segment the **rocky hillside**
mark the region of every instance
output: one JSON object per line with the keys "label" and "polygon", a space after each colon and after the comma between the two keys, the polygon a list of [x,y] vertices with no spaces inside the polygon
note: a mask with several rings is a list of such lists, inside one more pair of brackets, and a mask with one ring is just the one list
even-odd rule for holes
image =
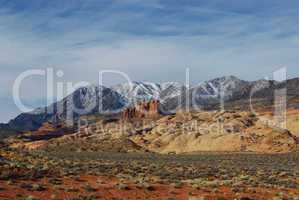
{"label": "rocky hillside", "polygon": [[0,140],[1,140],[5,138],[10,136],[17,135],[18,133],[17,131],[10,128],[8,124],[0,124]]}
{"label": "rocky hillside", "polygon": [[[56,129],[51,125],[45,124],[37,131],[28,133],[16,139],[11,139],[11,146],[16,148],[37,149],[57,149],[57,147],[66,151],[111,151],[117,152],[146,151],[166,154],[173,153],[180,154],[184,153],[213,152],[246,152],[279,153],[299,151],[299,139],[296,133],[290,131],[271,124],[266,116],[258,116],[249,112],[223,111],[212,111],[210,112],[179,112],[173,115],[163,116],[156,116],[152,118],[145,118],[136,116],[130,120],[108,120],[101,118],[87,117],[90,123],[74,130],[66,129],[63,126]],[[299,130],[294,128],[289,123],[290,128],[294,131]],[[298,118],[294,119],[293,126]]]}
{"label": "rocky hillside", "polygon": [[298,138],[288,130],[268,125],[262,118],[258,117],[251,113],[245,112],[223,111],[225,112],[206,112],[184,113],[178,113],[173,116],[166,116],[161,118],[150,131],[145,134],[133,136],[133,141],[151,151],[162,153],[186,153],[206,151],[231,152],[261,152],[265,153],[298,151]]}

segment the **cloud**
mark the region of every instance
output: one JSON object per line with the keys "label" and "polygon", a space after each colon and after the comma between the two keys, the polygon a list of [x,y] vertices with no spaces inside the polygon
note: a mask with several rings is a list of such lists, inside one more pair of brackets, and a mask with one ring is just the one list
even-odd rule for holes
{"label": "cloud", "polygon": [[[274,0],[252,1],[246,3],[233,0],[229,2],[220,0],[206,1],[149,1],[133,0],[95,1],[91,0],[81,1],[51,1],[43,2],[34,0],[21,2],[12,0],[8,1],[0,0],[1,7],[0,12],[0,61],[1,85],[5,85],[0,92],[0,98],[3,98],[1,106],[6,107],[6,103],[11,104],[11,95],[11,89],[15,78],[25,70],[34,68],[45,69],[49,67],[63,70],[65,75],[62,79],[55,77],[55,81],[90,81],[96,83],[98,70],[105,69],[116,69],[127,73],[131,79],[157,82],[172,81],[184,82],[185,67],[190,67],[192,82],[196,83],[219,76],[232,74],[248,80],[261,78],[282,66],[288,66],[290,78],[299,75],[297,52],[299,41],[297,21],[299,20],[298,2],[293,5]],[[30,105],[39,106],[44,100],[45,81],[42,77],[24,82],[22,96]],[[113,84],[118,81],[106,78],[106,84]]]}

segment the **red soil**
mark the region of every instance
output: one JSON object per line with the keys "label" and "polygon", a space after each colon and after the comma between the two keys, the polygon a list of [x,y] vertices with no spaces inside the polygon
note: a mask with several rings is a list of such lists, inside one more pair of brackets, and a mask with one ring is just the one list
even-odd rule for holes
{"label": "red soil", "polygon": [[[63,183],[60,185],[56,185],[50,184],[48,178],[41,179],[36,181],[18,181],[11,183],[0,181],[0,199],[23,199],[31,194],[41,200],[50,200],[51,196],[55,195],[57,200],[59,199],[63,200],[81,196],[88,196],[93,195],[97,197],[96,199],[128,199],[136,199],[157,200],[161,199],[165,200],[171,197],[176,200],[187,200],[191,197],[202,197],[206,200],[216,200],[217,196],[221,196],[228,200],[233,199],[233,193],[231,189],[226,187],[221,187],[216,189],[208,188],[203,188],[197,189],[187,185],[183,185],[182,187],[176,188],[174,186],[162,184],[150,184],[154,189],[146,189],[135,184],[129,183],[123,184],[128,187],[120,189],[117,184],[119,181],[113,178],[90,176],[83,176],[79,179],[63,178]],[[242,196],[245,197],[249,197],[252,199],[271,199],[276,194],[280,192],[287,194],[299,195],[299,190],[289,190],[285,189],[281,190],[274,189],[252,188],[248,188],[244,193],[240,193],[238,197]],[[39,184],[45,186],[45,191],[31,191],[20,186],[25,183],[33,185],[34,184]],[[88,191],[84,188],[87,184],[97,191]],[[71,190],[78,189],[75,191]]]}

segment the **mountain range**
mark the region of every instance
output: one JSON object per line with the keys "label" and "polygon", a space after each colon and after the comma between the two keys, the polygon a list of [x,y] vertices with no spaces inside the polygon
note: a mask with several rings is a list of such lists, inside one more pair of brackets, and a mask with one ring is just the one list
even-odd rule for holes
{"label": "mountain range", "polygon": [[153,99],[159,100],[161,113],[166,114],[173,113],[180,109],[184,109],[189,106],[192,109],[219,109],[219,106],[237,105],[239,107],[248,106],[250,99],[264,101],[270,105],[274,98],[275,91],[286,87],[288,100],[299,98],[299,78],[291,79],[284,82],[279,82],[271,80],[245,81],[233,76],[226,76],[203,82],[190,88],[188,88],[180,83],[170,82],[160,84],[156,83],[140,82],[125,83],[116,85],[111,87],[99,86],[91,85],[87,87],[83,87],[76,90],[65,98],[46,107],[36,109],[31,112],[21,114],[7,124],[2,124],[0,128],[21,131],[29,131],[38,129],[43,123],[48,121],[55,122],[63,121],[85,115],[97,114],[101,115],[110,114],[108,115],[121,113],[123,109],[133,106],[139,102],[149,101]]}

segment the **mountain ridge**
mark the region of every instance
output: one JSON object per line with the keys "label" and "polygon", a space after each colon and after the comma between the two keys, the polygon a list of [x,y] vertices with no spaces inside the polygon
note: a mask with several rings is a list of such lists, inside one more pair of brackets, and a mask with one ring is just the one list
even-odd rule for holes
{"label": "mountain ridge", "polygon": [[[88,87],[83,87],[76,90],[65,98],[46,107],[38,108],[31,112],[27,113],[22,113],[10,121],[6,126],[18,131],[28,131],[35,130],[40,127],[43,123],[50,121],[54,122],[66,120],[69,116],[77,118],[83,115],[113,113],[120,113],[125,109],[139,102],[148,101],[154,99],[159,100],[161,104],[160,109],[163,113],[168,114],[176,112],[176,110],[184,108],[189,105],[192,108],[207,109],[215,109],[221,104],[220,100],[223,99],[224,102],[232,102],[240,100],[247,100],[252,96],[251,92],[254,91],[253,97],[271,99],[275,89],[283,88],[287,88],[289,97],[299,96],[299,92],[295,89],[299,86],[299,78],[291,79],[281,83],[270,80],[245,81],[233,76],[225,76],[202,82],[194,86],[189,89],[185,86],[176,82],[156,83],[142,82],[136,82],[119,84],[111,87],[99,86],[92,85]],[[79,114],[74,112],[75,108],[90,110]],[[49,113],[49,110],[54,111]]]}

